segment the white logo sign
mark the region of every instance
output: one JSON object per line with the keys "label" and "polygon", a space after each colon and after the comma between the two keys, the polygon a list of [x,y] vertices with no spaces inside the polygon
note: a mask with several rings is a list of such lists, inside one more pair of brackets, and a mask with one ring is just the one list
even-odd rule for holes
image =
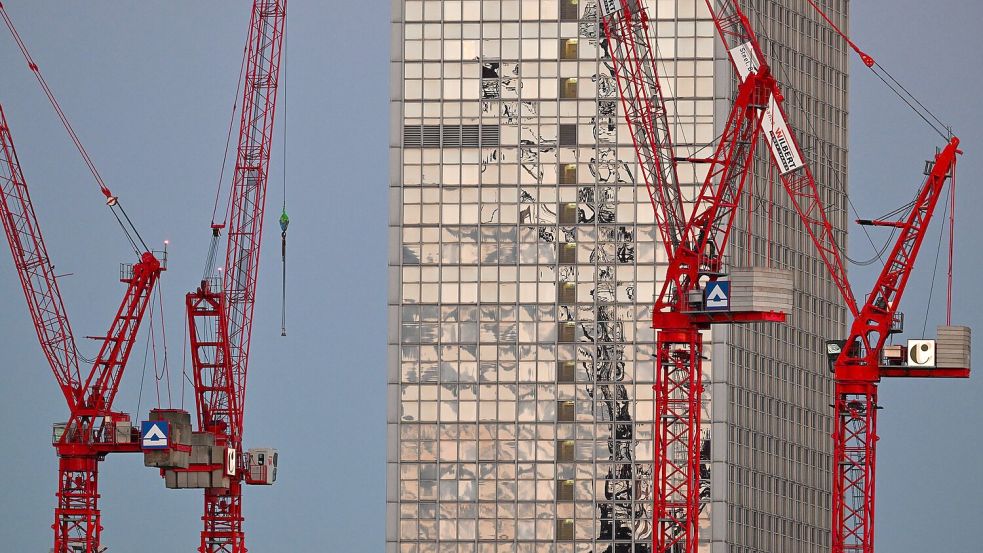
{"label": "white logo sign", "polygon": [[155,423],[149,426],[142,435],[142,447],[145,449],[166,449],[168,446],[168,436],[166,430],[161,428],[161,424]]}
{"label": "white logo sign", "polygon": [[935,351],[936,347],[935,340],[917,340],[913,339],[907,341],[908,359],[908,365],[915,366],[930,367],[935,366]]}
{"label": "white logo sign", "polygon": [[783,175],[799,168],[804,165],[797,147],[794,143],[790,129],[773,94],[769,98],[768,106],[763,116],[762,127],[768,138],[768,143],[780,171]]}
{"label": "white logo sign", "polygon": [[708,310],[721,309],[729,309],[729,282],[723,281],[719,282],[711,282],[707,283],[705,301],[705,305]]}
{"label": "white logo sign", "polygon": [[752,73],[756,73],[760,68],[760,63],[750,41],[729,50],[729,52],[739,74],[741,83]]}

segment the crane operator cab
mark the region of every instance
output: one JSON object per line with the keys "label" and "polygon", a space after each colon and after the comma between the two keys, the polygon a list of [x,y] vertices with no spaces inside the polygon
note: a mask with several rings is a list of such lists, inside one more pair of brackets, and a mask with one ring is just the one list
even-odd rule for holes
{"label": "crane operator cab", "polygon": [[270,448],[254,448],[247,451],[247,464],[246,483],[253,485],[272,485],[276,480],[278,457],[278,453],[276,449]]}

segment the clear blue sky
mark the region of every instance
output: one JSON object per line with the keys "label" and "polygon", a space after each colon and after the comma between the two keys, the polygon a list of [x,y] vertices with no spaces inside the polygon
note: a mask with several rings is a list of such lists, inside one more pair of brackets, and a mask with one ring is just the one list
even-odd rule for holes
{"label": "clear blue sky", "polygon": [[[252,551],[384,550],[386,273],[389,3],[290,0],[286,116],[280,111],[278,145],[286,122],[288,207],[291,216],[288,338],[279,337],[279,265],[275,233],[284,159],[278,148],[273,160],[267,238],[254,333],[247,418],[247,442],[281,448],[280,482],[271,489],[246,489],[247,543]],[[163,281],[172,373],[180,373],[183,341],[182,298],[199,277],[208,238],[208,226],[248,16],[248,2],[141,2],[14,0],[5,4],[111,187],[122,198],[148,242],[171,241],[170,267]],[[974,530],[983,509],[983,473],[979,470],[982,385],[977,377],[967,382],[886,382],[881,388],[877,531],[880,551],[979,552]],[[983,40],[977,29],[983,7],[959,0],[853,2],[853,37],[955,129],[967,152],[960,166],[955,320],[983,332],[980,296],[974,293],[982,264],[974,210],[983,203],[977,177],[983,172],[983,124],[979,110]],[[58,273],[75,273],[60,282],[78,337],[104,332],[123,290],[116,281],[118,262],[130,260],[117,228],[6,32],[0,34],[0,94]],[[0,450],[5,452],[0,538],[4,551],[40,552],[49,548],[57,462],[49,443],[51,422],[65,419],[66,410],[36,342],[8,254],[0,252],[4,377],[0,392]],[[856,61],[851,80],[850,190],[861,216],[876,216],[908,201],[920,181],[922,165],[939,140]],[[168,491],[137,456],[115,456],[102,465],[104,541],[112,550],[163,553],[195,550],[200,524],[201,493]],[[937,234],[933,232],[904,302],[910,333],[922,328]],[[137,346],[116,406],[133,412],[138,400],[143,347]],[[945,296],[938,280],[928,328],[941,320]],[[851,270],[859,296],[871,286],[869,270]],[[851,257],[869,258],[871,247],[853,234]],[[142,410],[157,401],[149,369]],[[81,343],[82,351],[91,357],[95,344]]]}

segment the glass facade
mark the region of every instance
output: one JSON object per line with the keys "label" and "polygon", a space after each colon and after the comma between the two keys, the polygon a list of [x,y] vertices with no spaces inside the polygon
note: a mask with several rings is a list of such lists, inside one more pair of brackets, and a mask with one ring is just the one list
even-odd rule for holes
{"label": "glass facade", "polygon": [[[640,552],[651,551],[654,334],[648,320],[666,264],[644,183],[636,182],[638,169],[592,0],[393,1],[392,43],[390,284],[387,553]],[[705,371],[704,505],[700,532],[706,551],[817,552],[828,548],[831,383],[821,352],[824,338],[843,334],[844,310],[794,212],[776,187],[772,223],[761,214],[770,183],[764,157],[757,163],[754,195],[736,223],[730,256],[796,270],[795,310],[789,324],[715,330]],[[789,115],[824,190],[834,226],[845,228],[846,52],[809,11],[806,1],[762,2],[750,14],[768,56],[786,89]],[[651,14],[678,155],[704,154],[727,117],[736,85],[703,0],[649,0]],[[680,167],[684,197],[691,198],[705,175],[705,165]],[[832,16],[845,23],[846,0],[837,0]]]}

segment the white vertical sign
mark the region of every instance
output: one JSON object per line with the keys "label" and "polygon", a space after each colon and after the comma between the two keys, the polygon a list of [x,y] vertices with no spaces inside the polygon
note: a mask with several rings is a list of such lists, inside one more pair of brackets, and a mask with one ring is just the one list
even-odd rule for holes
{"label": "white vertical sign", "polygon": [[729,50],[729,53],[736,67],[740,77],[741,82],[745,81],[751,73],[756,73],[760,68],[760,62],[755,52],[751,42],[747,42]]}
{"label": "white vertical sign", "polygon": [[606,17],[623,9],[623,4],[622,6],[621,0],[600,0],[600,6],[602,15]]}
{"label": "white vertical sign", "polygon": [[763,116],[762,127],[767,136],[769,145],[782,175],[804,166],[800,153],[795,145],[789,127],[772,93],[769,97],[768,106]]}

